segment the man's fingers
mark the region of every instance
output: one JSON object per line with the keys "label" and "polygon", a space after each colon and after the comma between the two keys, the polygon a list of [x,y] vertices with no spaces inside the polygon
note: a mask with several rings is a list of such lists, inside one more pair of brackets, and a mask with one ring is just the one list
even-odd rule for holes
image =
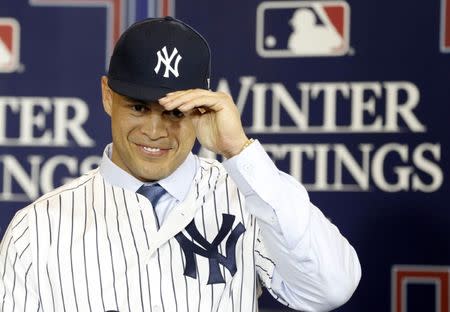
{"label": "man's fingers", "polygon": [[188,91],[179,91],[175,93],[170,94],[172,95],[167,94],[164,98],[159,99],[159,103],[169,110],[176,108],[192,98],[192,94],[190,96]]}
{"label": "man's fingers", "polygon": [[206,110],[206,109],[210,109],[214,111],[218,111],[219,109],[219,105],[216,98],[204,96],[200,97],[198,97],[185,102],[184,102],[178,106],[176,108],[183,112],[187,112],[195,108],[202,108],[203,112],[207,111]]}
{"label": "man's fingers", "polygon": [[177,100],[177,99],[184,98],[190,99],[198,95],[201,95],[205,93],[203,92],[208,92],[207,90],[199,89],[190,89],[188,90],[184,90],[171,92],[166,94],[164,97],[159,99],[160,104],[161,103],[165,103]]}
{"label": "man's fingers", "polygon": [[215,111],[219,110],[220,98],[213,94],[204,95],[203,92],[196,93],[192,92],[194,93],[185,94],[173,99],[168,98],[164,99],[164,98],[159,101],[162,106],[167,110],[173,110],[177,108],[183,111],[188,111],[186,110],[192,109],[196,107],[207,107]]}
{"label": "man's fingers", "polygon": [[186,90],[183,90],[171,92],[166,94],[166,96],[161,99],[173,100],[187,94],[189,94],[196,90],[194,89],[190,89]]}

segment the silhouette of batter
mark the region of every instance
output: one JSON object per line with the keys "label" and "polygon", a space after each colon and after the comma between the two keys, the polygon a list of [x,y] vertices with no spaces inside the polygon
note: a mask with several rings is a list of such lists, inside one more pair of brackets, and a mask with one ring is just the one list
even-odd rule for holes
{"label": "silhouette of batter", "polygon": [[11,61],[12,56],[11,55],[9,51],[3,42],[0,39],[0,65],[9,64]]}
{"label": "silhouette of batter", "polygon": [[328,54],[336,51],[342,48],[343,44],[343,40],[330,21],[327,15],[322,8],[318,7],[317,6],[316,11],[324,25],[318,25],[316,15],[311,10],[302,8],[295,11],[289,22],[290,26],[294,29],[288,40],[288,49],[295,54],[306,55]]}

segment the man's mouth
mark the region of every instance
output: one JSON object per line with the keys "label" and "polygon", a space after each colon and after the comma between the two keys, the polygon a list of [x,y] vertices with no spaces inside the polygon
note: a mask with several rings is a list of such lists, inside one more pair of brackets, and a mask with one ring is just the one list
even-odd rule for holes
{"label": "man's mouth", "polygon": [[152,152],[157,152],[161,151],[161,149],[157,147],[149,147],[143,146],[143,148],[145,151]]}
{"label": "man's mouth", "polygon": [[166,155],[171,149],[170,147],[152,146],[150,146],[138,144],[137,145],[145,155],[152,157],[160,157]]}

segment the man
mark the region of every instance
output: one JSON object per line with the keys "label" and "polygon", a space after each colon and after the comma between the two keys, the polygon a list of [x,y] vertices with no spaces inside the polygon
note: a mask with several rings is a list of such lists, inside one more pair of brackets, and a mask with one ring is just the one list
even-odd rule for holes
{"label": "man", "polygon": [[[339,232],[309,200],[306,190],[291,177],[277,169],[258,142],[250,139],[244,133],[237,108],[228,94],[209,91],[210,53],[206,41],[192,28],[180,21],[167,17],[159,19],[148,19],[133,25],[120,38],[113,53],[108,74],[101,80],[104,109],[111,118],[113,144],[106,147],[100,167],[44,196],[16,214],[2,241],[0,253],[0,285],[1,311],[257,311],[257,298],[263,285],[279,301],[293,308],[308,311],[327,311],[347,302],[360,280],[360,266],[355,251]],[[227,158],[222,164],[214,160],[200,158],[190,153],[197,137],[201,145]]]}

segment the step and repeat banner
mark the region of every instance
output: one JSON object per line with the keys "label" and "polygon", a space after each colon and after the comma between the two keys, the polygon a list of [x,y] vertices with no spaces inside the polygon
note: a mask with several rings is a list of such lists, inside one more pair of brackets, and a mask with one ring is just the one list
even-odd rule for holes
{"label": "step and repeat banner", "polygon": [[[145,17],[172,15],[195,27],[209,41],[212,52],[212,89],[230,92],[238,106],[248,135],[261,141],[279,168],[289,173],[306,186],[312,200],[336,224],[357,250],[362,265],[363,275],[359,288],[349,302],[338,310],[353,312],[378,312],[449,311],[450,255],[449,173],[450,117],[450,0],[417,1],[315,0],[270,1],[240,0],[0,0],[0,233],[1,237],[14,213],[41,195],[97,166],[104,147],[111,140],[109,120],[101,105],[100,78],[105,72],[114,43],[127,26]],[[260,307],[266,311],[288,311],[265,293],[260,300]]]}

